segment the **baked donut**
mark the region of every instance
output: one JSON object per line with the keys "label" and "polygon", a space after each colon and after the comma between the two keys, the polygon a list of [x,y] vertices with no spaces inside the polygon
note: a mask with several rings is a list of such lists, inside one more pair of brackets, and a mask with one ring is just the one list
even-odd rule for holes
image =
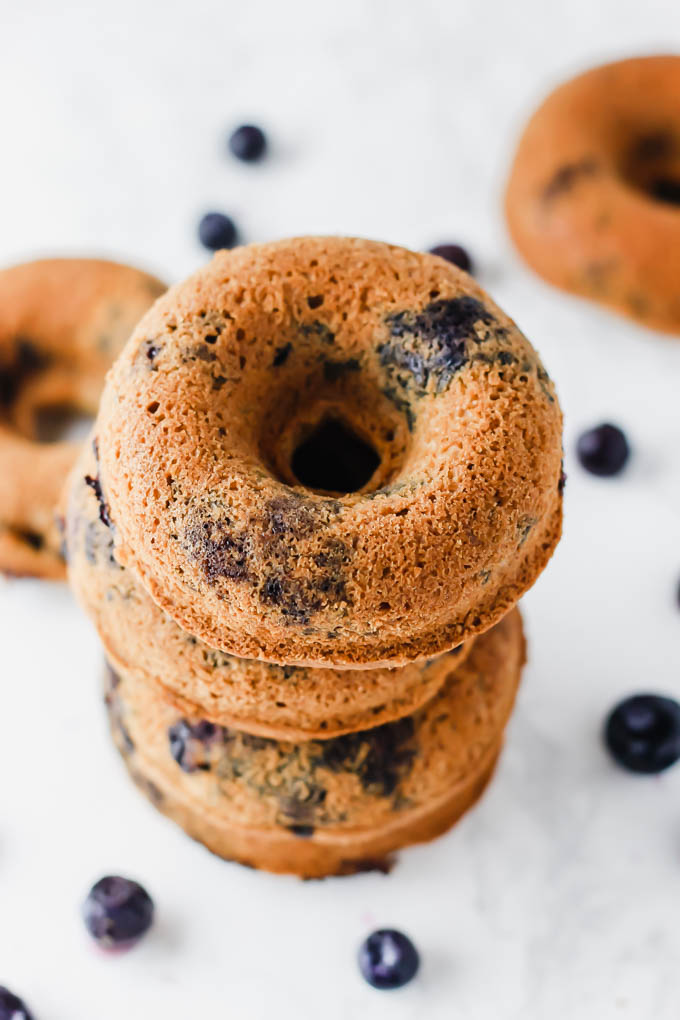
{"label": "baked donut", "polygon": [[157,604],[192,635],[235,655],[291,665],[354,667],[396,666],[448,650],[496,623],[534,581],[558,542],[561,526],[561,415],[552,383],[527,339],[470,277],[442,259],[375,242],[340,238],[304,238],[219,252],[208,266],[171,291],[145,316],[108,377],[96,426],[100,462],[98,479],[114,530],[117,560],[134,571]]}
{"label": "baked donut", "polygon": [[132,572],[120,566],[115,559],[111,529],[102,521],[101,506],[90,483],[97,473],[95,454],[88,442],[77,461],[67,486],[65,543],[70,583],[84,611],[94,622],[108,658],[117,673],[133,673],[137,679],[161,688],[165,699],[187,714],[250,733],[290,740],[322,738],[382,724],[411,713],[431,698],[468,654],[473,641],[438,657],[401,667],[359,671],[273,665],[255,660],[240,659],[212,648],[180,628],[147,594]]}
{"label": "baked donut", "polygon": [[490,777],[500,749],[503,731],[512,708],[524,658],[524,643],[517,609],[475,642],[470,655],[428,704],[414,714],[384,726],[323,741],[296,743],[275,741],[183,717],[164,701],[158,689],[131,674],[113,675],[107,699],[113,736],[132,776],[157,807],[216,854],[255,867],[309,877],[344,874],[383,864],[385,857],[402,846],[433,838],[449,828],[479,795]]}
{"label": "baked donut", "polygon": [[623,60],[590,70],[555,89],[531,118],[519,143],[506,192],[506,210],[510,233],[521,254],[536,272],[559,287],[603,303],[651,327],[680,334],[680,148],[680,56],[656,56]]}
{"label": "baked donut", "polygon": [[65,571],[60,551],[61,539],[54,522],[54,509],[66,476],[75,458],[78,445],[71,442],[40,442],[41,426],[46,416],[66,411],[95,416],[105,374],[138,320],[165,288],[160,281],[134,268],[100,260],[64,258],[31,262],[0,271],[0,572],[60,579]]}

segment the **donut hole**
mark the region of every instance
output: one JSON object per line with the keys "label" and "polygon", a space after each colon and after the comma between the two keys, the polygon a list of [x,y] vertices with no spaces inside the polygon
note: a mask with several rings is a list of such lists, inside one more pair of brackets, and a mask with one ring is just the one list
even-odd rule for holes
{"label": "donut hole", "polygon": [[72,404],[60,404],[40,406],[34,411],[34,433],[36,441],[47,444],[64,441],[83,442],[90,433],[94,421],[93,416]]}
{"label": "donut hole", "polygon": [[624,177],[636,190],[641,191],[654,201],[670,205],[680,205],[680,140],[666,130],[639,135],[625,152],[622,169]]}
{"label": "donut hole", "polygon": [[338,417],[327,415],[305,434],[293,451],[291,465],[292,473],[301,485],[313,490],[347,494],[361,490],[368,484],[381,463],[381,458],[372,445],[349,425]]}

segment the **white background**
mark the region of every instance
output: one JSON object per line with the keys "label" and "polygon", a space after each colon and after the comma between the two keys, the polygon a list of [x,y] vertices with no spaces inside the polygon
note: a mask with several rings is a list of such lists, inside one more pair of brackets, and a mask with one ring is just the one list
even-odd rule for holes
{"label": "white background", "polygon": [[[480,806],[443,840],[404,853],[393,875],[306,883],[254,873],[215,859],[154,812],[131,787],[107,737],[98,689],[100,660],[95,638],[63,588],[25,582],[0,583],[1,684],[0,725],[0,980],[25,996],[39,1020],[184,1020],[188,1017],[431,1020],[677,1020],[680,1010],[680,767],[661,778],[636,778],[615,769],[602,750],[599,732],[604,714],[618,697],[641,688],[680,694],[680,615],[673,592],[680,573],[680,345],[550,289],[523,269],[505,234],[499,200],[514,141],[533,105],[561,78],[608,57],[679,49],[680,15],[675,2],[430,0],[275,2],[110,0],[108,4],[0,0],[0,264],[46,254],[96,254],[134,261],[174,281],[199,265],[205,256],[195,239],[197,218],[212,207],[234,213],[248,241],[305,233],[357,233],[418,247],[460,239],[479,261],[479,277],[536,344],[557,384],[566,415],[567,485],[565,538],[548,570],[525,601],[531,659],[499,773]],[[89,883],[110,870],[136,876],[157,900],[158,924],[144,943],[125,957],[101,957],[88,943],[77,910]],[[423,955],[420,979],[399,993],[377,993],[362,983],[354,963],[356,945],[368,929],[395,924],[411,934]],[[605,418],[625,426],[636,451],[628,473],[616,482],[585,477],[572,457],[577,431]],[[239,165],[224,153],[228,128],[245,119],[261,123],[272,137],[272,157],[260,167]]]}

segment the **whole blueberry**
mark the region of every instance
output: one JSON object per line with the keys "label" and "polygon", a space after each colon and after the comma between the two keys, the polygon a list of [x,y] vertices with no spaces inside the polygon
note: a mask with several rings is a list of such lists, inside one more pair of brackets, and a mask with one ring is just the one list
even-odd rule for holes
{"label": "whole blueberry", "polygon": [[4,986],[0,986],[0,1020],[33,1020],[33,1016],[22,1001]]}
{"label": "whole blueberry", "polygon": [[578,438],[576,451],[579,461],[584,468],[591,473],[600,476],[614,476],[622,471],[630,455],[630,448],[624,432],[615,425],[605,423],[585,432]]}
{"label": "whole blueberry", "polygon": [[631,771],[650,774],[661,772],[680,759],[680,704],[671,698],[650,694],[638,694],[622,701],[610,712],[605,725],[605,742],[616,763]]}
{"label": "whole blueberry", "polygon": [[87,929],[98,944],[104,948],[128,948],[139,940],[149,929],[153,921],[154,905],[146,890],[136,882],[119,876],[106,876],[99,880],[91,889],[83,905],[83,916]]}
{"label": "whole blueberry", "polygon": [[461,245],[450,243],[446,243],[434,247],[430,249],[430,254],[436,255],[450,262],[468,273],[472,273],[473,269],[473,262],[468,252]]}
{"label": "whole blueberry", "polygon": [[267,142],[265,134],[259,127],[249,124],[238,126],[229,137],[229,149],[234,156],[242,161],[251,162],[261,159],[266,152]]}
{"label": "whole blueberry", "polygon": [[377,989],[393,989],[401,987],[411,981],[419,969],[420,959],[416,949],[408,937],[399,931],[383,929],[371,933],[360,946],[358,960],[361,973],[367,982]]}
{"label": "whole blueberry", "polygon": [[237,239],[237,229],[232,219],[227,215],[217,212],[212,212],[204,215],[199,224],[198,232],[201,243],[208,249],[212,251],[223,249],[229,249],[235,246]]}

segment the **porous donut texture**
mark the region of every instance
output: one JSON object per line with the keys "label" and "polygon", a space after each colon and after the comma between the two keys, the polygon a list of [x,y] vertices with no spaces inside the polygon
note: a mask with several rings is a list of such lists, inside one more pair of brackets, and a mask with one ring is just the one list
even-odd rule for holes
{"label": "porous donut texture", "polygon": [[60,579],[64,574],[60,535],[53,517],[60,490],[77,454],[78,446],[71,442],[40,442],[42,416],[68,411],[94,417],[107,370],[124,345],[137,321],[166,287],[157,279],[132,267],[94,259],[52,259],[27,263],[0,271],[0,572]]}
{"label": "porous donut texture", "polygon": [[534,270],[556,286],[607,305],[653,328],[680,334],[680,104],[680,57],[669,55],[628,59],[592,69],[558,87],[533,114],[520,140],[507,187],[506,208],[510,233],[520,252]]}
{"label": "porous donut texture", "polygon": [[[99,484],[113,521],[116,559],[135,573],[156,603],[185,629],[210,645],[232,654],[289,665],[364,668],[401,665],[451,649],[497,622],[535,580],[554,549],[561,530],[561,416],[553,386],[534,349],[513,323],[469,276],[440,258],[374,242],[340,238],[303,238],[218,253],[208,266],[163,297],[139,325],[108,378],[96,427],[99,456]],[[320,436],[345,429],[373,451],[375,471],[359,485],[334,488],[325,467],[343,459],[324,455]],[[315,435],[321,444],[310,471],[325,484],[301,484],[298,453]]]}
{"label": "porous donut texture", "polygon": [[463,662],[472,645],[471,641],[454,651],[402,667],[359,671],[273,665],[255,660],[240,659],[210,647],[181,628],[153,602],[131,572],[116,561],[108,508],[98,498],[91,481],[97,476],[97,462],[91,442],[86,444],[74,468],[67,487],[66,512],[66,552],[70,583],[86,614],[93,620],[109,660],[118,673],[129,674],[164,691],[165,698],[186,713],[223,726],[237,727],[249,733],[291,740],[323,738],[392,721],[415,711],[439,690],[449,675]]}
{"label": "porous donut texture", "polygon": [[275,741],[181,717],[154,687],[129,674],[114,675],[106,696],[113,735],[133,777],[158,808],[216,853],[255,867],[313,878],[385,865],[385,858],[401,847],[432,838],[445,830],[475,801],[490,776],[499,752],[503,731],[512,708],[525,654],[520,615],[516,610],[474,643],[472,653],[428,704],[409,717],[376,728],[327,740],[298,743]]}

